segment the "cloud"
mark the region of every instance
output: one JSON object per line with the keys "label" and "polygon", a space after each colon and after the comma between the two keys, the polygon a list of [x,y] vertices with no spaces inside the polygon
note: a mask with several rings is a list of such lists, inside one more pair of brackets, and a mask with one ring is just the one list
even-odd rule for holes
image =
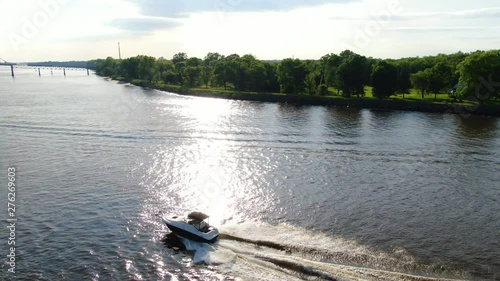
{"label": "cloud", "polygon": [[133,39],[138,37],[136,36],[145,35],[138,32],[129,32],[125,33],[121,32],[123,33],[106,34],[96,35],[89,35],[74,37],[65,38],[56,40],[56,42],[71,43],[85,43],[92,42],[113,41],[117,41],[127,39]]}
{"label": "cloud", "polygon": [[491,7],[493,8],[488,8],[465,10],[459,11],[441,12],[437,12],[419,13],[403,15],[400,17],[403,19],[418,19],[427,18],[450,19],[474,19],[495,18],[500,17],[500,7]]}
{"label": "cloud", "polygon": [[458,39],[463,40],[479,40],[483,41],[492,42],[500,41],[500,36],[471,36],[465,37],[467,36],[463,36],[459,37],[455,37]]}
{"label": "cloud", "polygon": [[109,24],[110,26],[124,30],[130,31],[147,32],[158,30],[171,29],[169,28],[177,27],[180,23],[177,21],[169,19],[150,17],[146,17],[142,18],[117,18],[112,20]]}
{"label": "cloud", "polygon": [[370,19],[369,17],[362,17],[344,16],[330,16],[329,18],[330,20],[339,21],[364,21]]}
{"label": "cloud", "polygon": [[164,0],[160,1],[154,0],[129,0],[140,7],[142,14],[149,16],[166,17],[184,17],[191,13],[202,12],[230,12],[234,11],[238,12],[245,11],[285,11],[300,7],[323,5],[321,4],[341,3],[358,2],[361,0],[276,0],[272,1],[266,0]]}
{"label": "cloud", "polygon": [[[500,7],[494,7],[490,8],[474,9],[457,11],[441,12],[433,12],[415,13],[411,13],[399,15],[393,15],[390,20],[399,21],[419,20],[428,19],[437,19],[441,20],[446,19],[484,19],[491,18],[496,19],[500,18]],[[365,16],[349,16],[339,15],[328,17],[332,20],[341,21],[359,21],[372,19],[369,15]]]}
{"label": "cloud", "polygon": [[386,30],[406,33],[411,32],[416,33],[443,32],[456,32],[477,31],[482,31],[490,29],[500,29],[500,27],[486,27],[482,26],[468,27],[459,26],[455,27],[441,27],[432,26],[428,27],[410,27],[388,28],[383,30]]}

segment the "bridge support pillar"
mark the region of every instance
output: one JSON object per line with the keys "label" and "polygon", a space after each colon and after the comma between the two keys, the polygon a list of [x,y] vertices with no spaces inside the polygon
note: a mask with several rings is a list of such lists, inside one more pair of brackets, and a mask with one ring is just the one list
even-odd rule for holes
{"label": "bridge support pillar", "polygon": [[12,77],[15,77],[14,72],[14,67],[15,66],[11,65],[11,71]]}

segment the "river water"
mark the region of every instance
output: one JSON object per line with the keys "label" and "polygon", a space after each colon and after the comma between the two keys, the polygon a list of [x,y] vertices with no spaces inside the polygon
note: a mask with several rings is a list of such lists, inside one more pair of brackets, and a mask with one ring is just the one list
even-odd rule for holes
{"label": "river water", "polygon": [[[306,106],[188,97],[122,84],[82,72],[68,70],[66,78],[56,70],[52,76],[44,69],[40,78],[34,70],[17,70],[15,79],[10,78],[10,68],[0,69],[0,148],[2,229],[1,234],[2,280],[119,280],[317,280],[430,280],[437,278],[476,280],[500,280],[500,118]],[[224,235],[213,245],[185,242],[187,250],[174,249],[162,240],[169,231],[154,214],[184,214],[194,209],[211,214],[211,221]],[[8,273],[7,167],[16,167],[16,274]]]}

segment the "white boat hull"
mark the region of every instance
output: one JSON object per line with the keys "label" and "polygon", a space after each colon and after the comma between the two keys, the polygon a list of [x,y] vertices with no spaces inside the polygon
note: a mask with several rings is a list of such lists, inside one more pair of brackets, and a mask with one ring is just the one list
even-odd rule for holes
{"label": "white boat hull", "polygon": [[168,219],[162,218],[164,222],[171,231],[177,235],[194,241],[208,243],[212,243],[216,241],[219,235],[219,231],[215,228],[211,227],[208,232],[203,232],[199,230],[194,226],[182,220],[172,219]]}

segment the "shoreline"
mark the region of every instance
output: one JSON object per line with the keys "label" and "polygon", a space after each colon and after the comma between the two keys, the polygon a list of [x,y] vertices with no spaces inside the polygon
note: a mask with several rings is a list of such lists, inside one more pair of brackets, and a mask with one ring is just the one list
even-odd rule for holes
{"label": "shoreline", "polygon": [[136,86],[174,93],[179,95],[237,100],[279,103],[284,103],[298,105],[326,106],[367,109],[384,110],[392,110],[435,113],[440,113],[459,114],[466,117],[473,115],[493,116],[500,117],[500,106],[496,105],[488,104],[470,106],[457,103],[436,103],[425,101],[394,99],[359,98],[355,97],[347,98],[339,96],[294,95],[290,95],[278,93],[266,93],[246,92],[226,90],[211,91],[210,89],[188,88],[174,85],[158,84],[147,84],[140,80],[134,80],[130,81],[125,79],[107,77],[107,78],[124,83],[129,83]]}

